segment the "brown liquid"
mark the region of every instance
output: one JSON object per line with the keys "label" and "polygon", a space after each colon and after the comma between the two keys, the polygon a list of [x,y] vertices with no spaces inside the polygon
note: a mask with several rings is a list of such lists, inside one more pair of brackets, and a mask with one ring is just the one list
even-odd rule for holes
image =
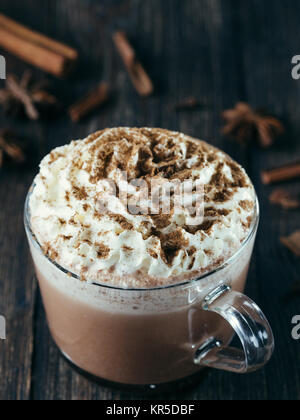
{"label": "brown liquid", "polygon": [[[100,308],[81,302],[61,291],[50,283],[45,277],[38,272],[38,276],[51,332],[57,344],[64,354],[80,368],[98,377],[111,381],[125,384],[142,385],[165,383],[186,377],[200,370],[200,367],[193,364],[193,355],[196,350],[193,346],[204,342],[212,336],[216,336],[225,343],[229,343],[233,332],[231,328],[222,318],[213,313],[204,311],[197,306],[190,306],[175,310],[155,314],[127,313],[105,311]],[[248,264],[242,274],[234,280],[232,285],[234,290],[243,292],[245,285],[248,268]]]}

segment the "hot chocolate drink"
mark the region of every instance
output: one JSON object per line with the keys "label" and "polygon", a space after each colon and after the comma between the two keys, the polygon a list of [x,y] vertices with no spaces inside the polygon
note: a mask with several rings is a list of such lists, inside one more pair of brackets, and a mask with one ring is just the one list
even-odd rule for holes
{"label": "hot chocolate drink", "polygon": [[[208,292],[225,283],[241,293],[244,289],[258,221],[255,191],[245,171],[223,152],[206,143],[181,134],[159,129],[138,129],[120,128],[100,131],[87,138],[56,149],[43,160],[27,203],[27,231],[51,331],[57,344],[64,354],[79,367],[94,375],[112,381],[127,384],[158,384],[182,378],[199,370],[192,357],[196,349],[214,337],[225,347],[231,340],[233,330],[219,315],[204,310],[201,303]],[[176,186],[191,182],[188,194],[178,208],[178,198],[174,191],[158,200],[149,200],[149,191],[153,190],[153,180],[159,191],[164,182]],[[191,217],[198,191],[202,191],[201,212],[195,217]],[[165,211],[166,197],[169,201],[169,212]]]}

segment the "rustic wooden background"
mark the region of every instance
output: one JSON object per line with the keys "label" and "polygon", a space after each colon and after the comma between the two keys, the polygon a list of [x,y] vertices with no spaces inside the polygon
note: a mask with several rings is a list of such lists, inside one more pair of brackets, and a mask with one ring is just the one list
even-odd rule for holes
{"label": "rustic wooden background", "polygon": [[[52,122],[31,122],[11,120],[0,114],[0,127],[13,127],[17,133],[33,140],[36,152],[24,170],[6,169],[0,171],[0,312],[7,317],[7,341],[0,341],[0,399],[63,399],[94,400],[151,398],[101,387],[76,374],[60,356],[50,337],[23,229],[22,214],[25,195],[37,169],[37,160],[52,148],[106,126],[157,126],[178,130],[203,138],[224,149],[246,167],[256,186],[262,207],[262,219],[248,284],[247,293],[263,308],[273,327],[277,346],[273,359],[265,368],[254,374],[243,376],[209,370],[195,387],[167,395],[159,395],[158,398],[208,400],[231,399],[300,399],[300,343],[291,339],[291,318],[300,312],[300,296],[286,303],[284,298],[293,282],[299,279],[299,261],[279,243],[279,237],[300,228],[299,212],[282,210],[269,204],[268,197],[273,188],[263,186],[260,181],[260,170],[300,157],[299,131],[300,83],[291,79],[291,57],[300,53],[299,38],[300,4],[298,0],[100,0],[0,0],[0,11],[36,29],[76,47],[80,52],[81,59],[79,69],[69,81],[52,81],[67,105],[102,79],[109,81],[115,90],[114,98],[109,105],[77,125],[71,123],[63,112],[59,119]],[[221,111],[235,104],[237,100],[244,100],[256,107],[263,107],[284,119],[288,127],[288,132],[283,141],[268,152],[256,148],[243,149],[220,136]],[[156,86],[155,95],[147,100],[138,97],[111,42],[111,30],[122,27],[126,29]],[[191,94],[199,98],[204,108],[191,112],[175,113],[171,106]],[[13,57],[6,54],[9,71],[19,74],[28,67]],[[288,190],[299,193],[299,181],[285,184]]]}

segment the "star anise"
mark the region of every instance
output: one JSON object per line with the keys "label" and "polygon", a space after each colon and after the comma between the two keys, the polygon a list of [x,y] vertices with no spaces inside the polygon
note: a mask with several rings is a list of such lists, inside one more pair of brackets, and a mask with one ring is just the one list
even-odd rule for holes
{"label": "star anise", "polygon": [[222,116],[227,123],[223,129],[223,134],[224,134],[240,143],[245,144],[255,141],[261,146],[265,148],[270,147],[278,136],[284,133],[284,126],[277,118],[263,114],[253,110],[248,104],[241,102],[236,104],[234,109],[227,110],[222,113]]}
{"label": "star anise", "polygon": [[288,192],[283,189],[275,189],[272,193],[269,198],[270,202],[273,204],[281,205],[284,209],[296,209],[300,208],[300,200],[296,197],[292,195]]}
{"label": "star anise", "polygon": [[7,75],[6,87],[0,91],[0,103],[4,108],[7,113],[17,116],[21,113],[25,113],[28,118],[32,120],[36,120],[40,118],[40,113],[47,110],[56,109],[59,104],[57,98],[45,90],[44,83],[32,83],[32,73],[27,71],[23,75],[20,80],[15,75]]}
{"label": "star anise", "polygon": [[0,131],[0,167],[3,167],[4,159],[7,158],[17,164],[21,164],[25,162],[25,155],[22,149],[19,145],[14,133],[10,130],[5,130]]}

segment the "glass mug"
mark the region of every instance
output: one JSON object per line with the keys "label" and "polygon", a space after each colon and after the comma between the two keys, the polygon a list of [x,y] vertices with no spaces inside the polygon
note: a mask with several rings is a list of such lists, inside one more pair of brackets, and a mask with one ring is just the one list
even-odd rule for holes
{"label": "glass mug", "polygon": [[[259,206],[257,201],[250,233],[236,254],[215,270],[204,275],[195,280],[172,286],[140,290],[122,289],[102,284],[82,282],[77,275],[64,269],[45,255],[32,231],[28,204],[30,196],[29,191],[25,208],[25,227],[41,291],[51,333],[57,345],[65,357],[81,370],[98,378],[116,384],[154,387],[191,376],[206,366],[238,373],[247,373],[258,369],[268,362],[274,350],[274,339],[268,321],[255,303],[243,294],[259,221]],[[235,332],[242,343],[241,348],[229,347]]]}

